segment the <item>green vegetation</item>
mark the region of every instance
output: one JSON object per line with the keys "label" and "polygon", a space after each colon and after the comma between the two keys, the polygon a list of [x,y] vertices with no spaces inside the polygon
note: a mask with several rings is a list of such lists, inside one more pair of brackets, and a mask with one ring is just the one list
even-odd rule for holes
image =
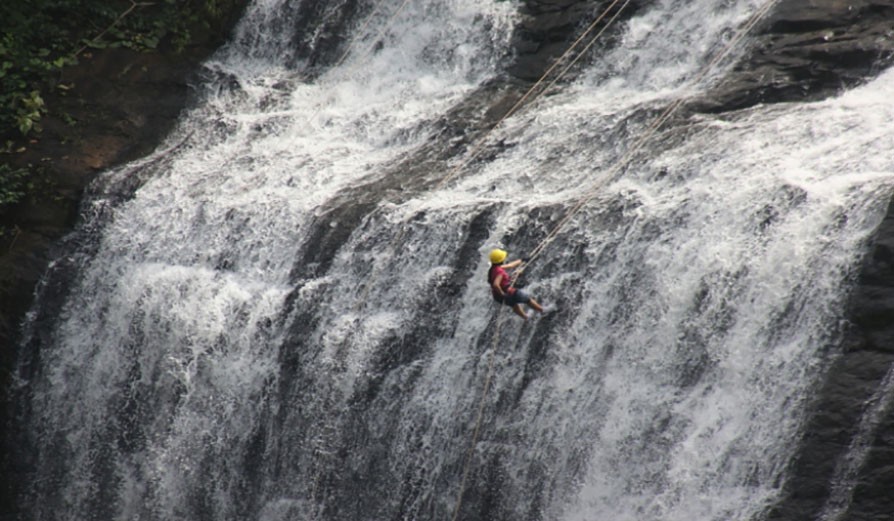
{"label": "green vegetation", "polygon": [[74,63],[81,54],[91,48],[125,47],[137,50],[148,50],[163,46],[170,51],[178,52],[192,41],[194,32],[217,30],[226,15],[242,2],[238,0],[161,0],[149,2],[130,0],[32,0],[4,2],[0,10],[0,119],[0,134],[8,138],[40,131],[39,122],[46,109],[41,92],[52,87],[54,74],[65,65]]}
{"label": "green vegetation", "polygon": [[[6,143],[6,151],[10,151],[13,142],[19,142],[41,132],[41,118],[53,109],[44,102],[54,89],[65,90],[71,87],[58,83],[61,69],[96,49],[122,47],[142,51],[157,49],[163,52],[180,52],[198,38],[221,33],[228,20],[247,0],[12,0],[0,2],[0,122],[0,143]],[[27,170],[2,167],[0,171],[0,207],[22,198]],[[6,163],[0,154],[0,163]]]}
{"label": "green vegetation", "polygon": [[29,188],[29,170],[26,168],[14,168],[4,164],[0,164],[0,207],[6,204],[16,202],[25,196]]}

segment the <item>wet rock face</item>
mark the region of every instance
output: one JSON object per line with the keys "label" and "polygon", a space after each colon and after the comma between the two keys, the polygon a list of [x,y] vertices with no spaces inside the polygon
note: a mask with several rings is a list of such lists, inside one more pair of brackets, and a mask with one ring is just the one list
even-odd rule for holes
{"label": "wet rock face", "polygon": [[[154,149],[175,124],[181,111],[190,104],[198,65],[217,48],[240,13],[234,12],[220,34],[209,32],[181,53],[165,52],[141,53],[124,49],[107,49],[80,54],[78,65],[65,68],[56,80],[66,89],[49,89],[44,96],[51,113],[42,119],[43,131],[21,144],[20,151],[1,160],[15,167],[40,164],[41,172],[36,181],[40,187],[37,193],[18,204],[0,209],[0,374],[0,477],[24,475],[26,470],[21,459],[22,448],[15,438],[15,418],[12,414],[10,387],[15,367],[22,321],[34,298],[35,288],[52,260],[66,247],[59,242],[73,229],[77,220],[82,193],[99,172],[146,155]],[[1,479],[0,484],[0,519],[13,519],[17,479]]]}
{"label": "wet rock face", "polygon": [[[536,81],[600,15],[608,10],[607,15],[589,36],[592,37],[613,15],[618,14],[618,20],[628,19],[643,5],[647,4],[648,0],[636,0],[616,2],[611,0],[528,0],[520,8],[521,20],[514,36],[515,61],[507,70],[510,75],[523,81]],[[604,46],[612,41],[610,34],[600,43]]]}
{"label": "wet rock face", "polygon": [[520,10],[522,16],[520,24],[514,36],[514,46],[516,53],[515,63],[508,69],[511,75],[522,80],[535,81],[548,69],[553,60],[562,55],[569,45],[574,34],[582,31],[589,12],[596,3],[576,0],[529,0],[523,4]]}
{"label": "wet rock face", "polygon": [[[739,109],[762,103],[818,100],[864,82],[894,62],[894,3],[889,0],[779,0],[768,16],[756,27],[752,46],[747,49],[732,72],[692,107],[696,111],[721,112]],[[606,14],[601,25],[619,13],[614,29],[607,32],[588,53],[596,57],[601,49],[611,46],[623,22],[655,0],[614,1],[610,0],[528,0],[520,6],[521,20],[515,35],[515,59],[507,72],[514,78],[529,82],[537,80],[601,14]]]}
{"label": "wet rock face", "polygon": [[[10,345],[36,281],[45,268],[51,244],[69,230],[74,223],[81,190],[98,171],[151,151],[174,122],[188,97],[188,77],[208,48],[180,57],[142,55],[121,50],[105,50],[65,73],[62,83],[77,85],[74,94],[47,102],[57,104],[58,112],[72,116],[79,124],[71,129],[67,122],[48,117],[43,135],[17,161],[23,164],[51,161],[54,192],[49,200],[23,206],[2,214],[3,223],[17,232],[3,237],[0,273],[6,297],[0,315],[0,345]],[[894,60],[894,3],[890,0],[781,0],[764,23],[757,42],[730,76],[702,101],[704,110],[727,111],[760,102],[790,101],[819,98],[870,78]],[[615,1],[610,0],[527,0],[520,5],[521,21],[514,40],[515,56],[507,72],[522,83],[536,80],[595,19],[608,10],[607,20],[623,6],[618,22],[631,17],[654,0]],[[356,0],[342,0],[343,18],[359,8]],[[338,42],[316,46],[320,53],[334,53]],[[601,45],[611,45],[612,30]],[[320,13],[310,13],[307,19],[317,19]],[[305,9],[321,9],[322,3]]]}
{"label": "wet rock face", "polygon": [[[771,521],[811,521],[838,512],[841,520],[890,519],[894,504],[889,485],[894,481],[894,403],[885,402],[885,387],[894,359],[894,201],[870,244],[867,257],[855,279],[855,285],[847,315],[850,324],[842,334],[845,351],[833,364],[810,405],[812,411],[779,501],[765,515]],[[688,106],[691,111],[725,112],[764,103],[811,101],[831,96],[869,80],[894,63],[894,0],[780,0],[757,29],[753,45],[747,49],[732,72],[703,97]],[[528,0],[522,8],[524,17],[516,36],[516,60],[508,72],[520,81],[535,81],[611,1]],[[851,469],[854,446],[866,446],[861,464]],[[631,17],[641,6],[633,2],[620,19]],[[612,44],[610,31],[604,46]]]}
{"label": "wet rock face", "polygon": [[[867,249],[868,253],[857,276],[847,314],[850,325],[843,334],[845,352],[834,362],[813,401],[812,411],[779,502],[768,513],[767,519],[778,521],[809,521],[837,511],[841,520],[889,519],[894,506],[890,490],[882,490],[894,480],[894,408],[885,404],[885,382],[894,361],[894,201]],[[726,111],[762,103],[818,100],[869,80],[894,62],[894,2],[887,0],[784,0],[774,9],[759,35],[757,43],[730,76],[718,85],[702,109],[709,111]],[[854,447],[868,447],[860,464],[851,469]]]}
{"label": "wet rock face", "polygon": [[855,86],[871,78],[894,62],[894,4],[888,0],[782,0],[759,27],[756,42],[729,77],[723,80],[705,100],[702,110],[717,112],[738,109],[761,103],[817,100]]}
{"label": "wet rock face", "polygon": [[890,374],[894,360],[894,200],[885,217],[876,232],[855,282],[847,314],[850,324],[844,335],[844,351],[831,367],[812,404],[812,414],[807,424],[780,501],[771,509],[767,518],[771,521],[808,521],[827,518],[830,511],[840,512],[839,520],[889,520],[894,509],[894,499],[889,490],[894,477],[894,409],[890,394]]}
{"label": "wet rock face", "polygon": [[[152,150],[173,125],[188,99],[189,89],[187,82],[198,62],[198,55],[165,56],[158,54],[144,54],[121,49],[111,49],[80,57],[80,65],[63,71],[60,83],[71,86],[70,92],[52,93],[46,98],[54,112],[42,121],[45,130],[23,146],[23,151],[7,161],[16,166],[41,165],[46,169],[38,181],[43,184],[39,194],[0,212],[0,251],[0,475],[17,475],[21,470],[7,470],[16,466],[19,448],[12,436],[14,419],[10,417],[8,392],[16,356],[20,325],[32,302],[36,285],[47,269],[49,262],[58,255],[58,241],[71,231],[76,221],[82,192],[97,173],[116,164],[143,156]],[[15,480],[3,479],[0,488],[0,514],[13,511]]]}

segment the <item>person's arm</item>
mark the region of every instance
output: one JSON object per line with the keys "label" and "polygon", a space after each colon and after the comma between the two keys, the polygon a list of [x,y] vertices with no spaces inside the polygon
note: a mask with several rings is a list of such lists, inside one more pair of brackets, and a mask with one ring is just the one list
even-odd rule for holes
{"label": "person's arm", "polygon": [[508,263],[504,263],[503,268],[506,269],[513,269],[521,265],[523,261],[521,260],[523,259],[518,259]]}

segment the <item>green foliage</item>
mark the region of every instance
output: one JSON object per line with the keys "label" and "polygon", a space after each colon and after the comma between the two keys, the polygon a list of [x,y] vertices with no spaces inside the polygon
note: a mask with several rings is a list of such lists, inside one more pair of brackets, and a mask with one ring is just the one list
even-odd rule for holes
{"label": "green foliage", "polygon": [[40,95],[40,92],[35,90],[30,92],[27,96],[23,96],[17,100],[18,104],[16,112],[16,120],[18,128],[23,135],[27,135],[32,129],[40,130],[39,121],[42,115],[46,111],[44,102]]}
{"label": "green foliage", "polygon": [[31,181],[30,171],[26,168],[14,168],[6,164],[0,164],[0,208],[21,201],[28,193],[32,187],[28,185]]}
{"label": "green foliage", "polygon": [[51,50],[40,46],[40,42],[34,42],[35,49],[31,47],[30,43],[17,38],[15,32],[6,32],[5,28],[0,31],[3,35],[0,39],[0,124],[7,134],[9,128],[16,129],[23,135],[39,130],[38,122],[46,110],[40,91],[40,87],[44,79],[65,63],[64,58],[56,57],[50,58]]}
{"label": "green foliage", "polygon": [[210,31],[219,30],[223,19],[233,13],[245,0],[13,0],[0,2],[0,114],[0,137],[24,136],[40,131],[39,121],[47,111],[42,94],[53,82],[62,67],[76,62],[79,55],[92,49],[122,47],[140,51],[165,48],[179,53],[192,42],[195,30]]}
{"label": "green foliage", "polygon": [[[62,68],[77,63],[78,59],[97,49],[122,47],[140,51],[180,52],[199,38],[221,33],[226,22],[248,0],[0,0],[0,143],[5,143],[0,149],[0,211],[13,204],[35,197],[44,197],[55,191],[48,183],[45,169],[41,165],[19,168],[1,162],[4,155],[24,150],[23,138],[41,132],[41,118],[53,109],[46,103],[47,93],[61,93],[78,87],[59,82]],[[76,120],[69,114],[55,114],[67,125],[77,125]]]}

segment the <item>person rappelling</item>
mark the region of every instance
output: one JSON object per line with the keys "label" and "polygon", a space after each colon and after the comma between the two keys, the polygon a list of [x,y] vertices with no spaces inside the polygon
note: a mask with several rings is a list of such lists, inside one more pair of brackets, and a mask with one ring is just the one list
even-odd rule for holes
{"label": "person rappelling", "polygon": [[522,307],[523,303],[538,312],[543,312],[543,307],[530,295],[525,290],[514,287],[512,279],[506,270],[513,270],[522,265],[523,260],[519,259],[506,263],[507,252],[501,249],[495,249],[490,252],[489,257],[491,264],[488,274],[488,281],[493,297],[496,301],[511,307],[516,314],[527,320],[528,316]]}

